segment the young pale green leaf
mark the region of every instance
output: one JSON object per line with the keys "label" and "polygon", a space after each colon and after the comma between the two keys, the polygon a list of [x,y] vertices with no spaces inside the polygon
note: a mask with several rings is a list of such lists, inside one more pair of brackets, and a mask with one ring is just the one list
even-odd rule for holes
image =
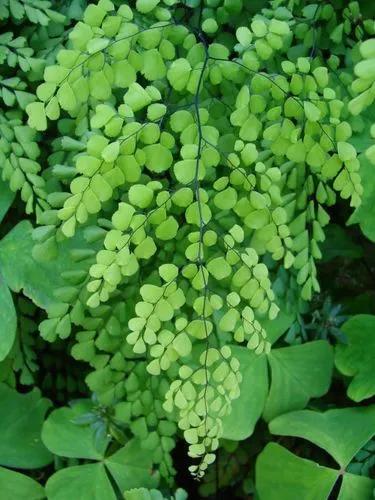
{"label": "young pale green leaf", "polygon": [[47,122],[45,108],[43,102],[34,102],[26,105],[26,111],[28,115],[28,125],[33,128],[39,131],[43,131],[47,129]]}

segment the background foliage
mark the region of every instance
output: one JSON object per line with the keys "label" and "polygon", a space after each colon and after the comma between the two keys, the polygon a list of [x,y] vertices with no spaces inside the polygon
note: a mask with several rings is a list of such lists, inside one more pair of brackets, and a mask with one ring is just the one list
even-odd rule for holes
{"label": "background foliage", "polygon": [[231,498],[367,500],[374,497],[375,431],[374,251],[375,77],[375,8],[372,2],[289,0],[198,0],[74,1],[4,0],[0,4],[0,407],[0,483],[1,499],[148,500],[227,496]]}

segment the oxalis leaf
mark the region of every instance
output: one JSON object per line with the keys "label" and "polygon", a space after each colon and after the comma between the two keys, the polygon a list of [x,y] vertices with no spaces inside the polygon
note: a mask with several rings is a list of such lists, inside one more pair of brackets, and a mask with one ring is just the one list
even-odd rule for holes
{"label": "oxalis leaf", "polygon": [[312,461],[303,459],[290,452],[278,444],[271,442],[265,448],[259,456],[256,465],[256,487],[260,500],[274,500],[284,498],[290,500],[297,500],[309,498],[319,500],[327,498],[334,485],[337,478],[335,471],[320,466]]}
{"label": "oxalis leaf", "polygon": [[[268,421],[277,416],[288,411],[304,408],[311,398],[322,396],[328,391],[331,379],[333,366],[333,351],[328,342],[321,340],[300,345],[271,350],[269,355],[256,356],[243,347],[233,347],[233,351],[241,363],[243,378],[240,397],[232,403],[232,411],[224,420],[224,430],[223,437],[228,439],[241,440],[250,436],[259,417],[263,414],[263,418]],[[269,382],[267,364],[271,371],[271,379]]]}
{"label": "oxalis leaf", "polygon": [[15,192],[11,191],[8,184],[0,178],[0,222],[2,221],[8,210],[12,204],[15,197]]}
{"label": "oxalis leaf", "polygon": [[[375,405],[372,406],[363,408],[356,408],[334,409],[321,413],[309,410],[305,410],[288,413],[280,416],[271,421],[269,425],[270,431],[274,434],[300,437],[308,440],[327,451],[336,461],[344,469],[356,454],[372,437],[375,433]],[[341,438],[345,435],[345,439]]]}
{"label": "oxalis leaf", "polygon": [[[92,460],[92,463],[67,468],[57,472],[51,476],[46,485],[48,499],[59,500],[78,497],[84,500],[92,500],[93,498],[115,500],[117,497],[112,486],[113,480],[121,491],[142,486],[155,487],[158,483],[158,474],[151,474],[152,466],[152,460],[149,453],[141,448],[139,441],[135,439],[131,440],[123,447],[111,455],[105,455],[108,441],[105,437],[99,443],[95,436],[95,425],[81,424],[89,414],[95,422],[95,411],[91,403],[86,400],[77,401],[71,408],[66,407],[53,411],[44,424],[42,438],[44,443],[50,451],[60,456]],[[96,418],[96,424],[101,423]]]}
{"label": "oxalis leaf", "polygon": [[232,403],[232,410],[230,414],[223,419],[223,437],[227,439],[240,440],[246,439],[253,433],[255,425],[262,414],[268,393],[269,381],[267,366],[267,360],[265,355],[258,356],[245,347],[233,346],[232,349],[233,355],[238,359],[241,364],[241,371],[243,378],[240,388],[241,392],[240,397]]}
{"label": "oxalis leaf", "polygon": [[72,271],[76,269],[82,269],[82,266],[74,262],[68,257],[71,250],[77,248],[88,248],[80,232],[71,240],[66,240],[59,245],[56,258],[45,262],[36,261],[31,254],[35,243],[32,238],[33,227],[29,221],[21,221],[0,241],[0,265],[4,279],[12,291],[17,292],[21,291],[38,306],[45,309],[57,302],[53,293],[56,288],[67,285],[61,276],[64,271]]}
{"label": "oxalis leaf", "polygon": [[357,151],[362,153],[366,151],[369,147],[373,145],[374,141],[369,132],[372,124],[375,122],[375,114],[373,108],[369,108],[364,112],[362,113],[361,117],[363,121],[363,127],[360,133],[354,133],[350,139],[350,143],[355,147]]}
{"label": "oxalis leaf", "polygon": [[0,474],[1,496],[2,500],[40,500],[45,498],[44,488],[34,480],[23,474],[0,467]]}
{"label": "oxalis leaf", "polygon": [[61,470],[52,475],[47,482],[46,486],[46,490],[49,500],[65,500],[69,498],[78,498],[81,500],[103,499],[110,500],[116,500],[116,496],[106,472],[104,464],[99,463],[93,464],[85,464],[78,466],[69,467]]}
{"label": "oxalis leaf", "polygon": [[328,390],[331,382],[333,363],[333,350],[328,342],[321,340],[295,346],[272,350],[268,357],[271,370],[272,380],[263,415],[267,421],[287,411],[304,408],[311,398],[323,396]]}
{"label": "oxalis leaf", "polygon": [[[95,446],[94,438],[92,429],[88,426],[79,425],[74,421],[83,411],[82,405],[75,405],[70,408],[64,407],[53,411],[43,425],[42,435],[42,439],[44,443],[50,451],[57,455],[72,458],[79,458],[97,460],[104,458],[104,453],[107,442],[104,443],[104,449],[97,449]],[[90,411],[88,406],[87,411]]]}
{"label": "oxalis leaf", "polygon": [[338,344],[335,351],[335,365],[342,374],[353,378],[348,387],[347,392],[348,396],[354,401],[359,402],[375,395],[375,375],[374,370],[375,348],[375,316],[369,315],[358,315],[349,319],[341,328],[348,340],[347,345]]}
{"label": "oxalis leaf", "polygon": [[281,446],[275,443],[269,443],[258,457],[256,468],[256,480],[257,490],[260,500],[272,500],[282,498],[293,500],[304,498],[324,500],[328,499],[337,480],[342,477],[342,482],[338,500],[362,499],[364,500],[372,498],[372,491],[375,485],[375,481],[363,476],[357,476],[345,471],[347,466],[356,454],[375,433],[375,406],[364,408],[347,408],[320,413],[306,410],[294,412],[279,416],[269,424],[270,431],[275,434],[299,437],[306,439],[327,451],[337,462],[339,467],[335,469],[323,467],[312,461],[298,457]]}
{"label": "oxalis leaf", "polygon": [[0,273],[0,361],[3,361],[11,349],[16,335],[17,323],[17,317],[11,294],[4,280]]}
{"label": "oxalis leaf", "polygon": [[1,408],[0,431],[1,436],[0,445],[0,464],[6,466],[18,468],[32,469],[42,467],[48,464],[52,461],[52,456],[42,443],[41,436],[41,431],[44,417],[48,409],[51,405],[48,399],[42,398],[39,389],[34,389],[26,394],[21,394],[5,385],[0,383],[0,396]]}

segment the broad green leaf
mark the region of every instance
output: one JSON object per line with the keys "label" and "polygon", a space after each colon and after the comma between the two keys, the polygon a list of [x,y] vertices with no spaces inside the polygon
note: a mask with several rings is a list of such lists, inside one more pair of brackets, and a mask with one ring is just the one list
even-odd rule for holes
{"label": "broad green leaf", "polygon": [[3,278],[0,273],[0,361],[3,361],[11,349],[16,335],[17,323],[17,317],[11,294]]}
{"label": "broad green leaf", "polygon": [[[75,237],[61,242],[58,247],[57,257],[44,262],[36,261],[32,256],[32,250],[35,243],[32,239],[33,227],[29,221],[25,220],[17,224],[0,242],[0,265],[5,281],[13,292],[21,291],[38,306],[45,309],[57,302],[53,294],[54,290],[59,287],[67,286],[61,275],[65,271],[71,271],[82,268],[82,264],[73,262],[71,258],[67,258],[71,250],[76,249],[89,248],[82,235],[79,231]],[[95,248],[95,244],[90,244],[91,248]]]}
{"label": "broad green leaf", "polygon": [[262,413],[264,406],[268,390],[268,379],[267,360],[265,355],[259,356],[245,347],[232,346],[232,355],[240,361],[240,368],[243,380],[240,386],[241,394],[240,398],[233,401],[231,413],[223,419],[223,438],[235,440],[242,440],[247,438],[253,433],[255,425]]}
{"label": "broad green leaf", "polygon": [[[91,465],[88,469],[86,465],[68,468],[72,481],[76,481],[78,491],[84,488],[88,477],[94,474],[94,469],[101,477],[102,473],[97,467],[105,464],[103,475],[98,485],[98,489],[104,488],[107,481],[107,471],[111,474],[121,491],[142,486],[155,487],[159,481],[159,476],[156,471],[152,473],[152,457],[148,451],[141,448],[141,443],[136,440],[132,440],[114,454],[104,459],[104,453],[108,443],[107,439],[102,441],[100,450],[94,439],[94,428],[86,424],[80,424],[78,420],[90,411],[91,407],[85,399],[71,408],[61,408],[52,412],[44,424],[42,434],[43,443],[55,454],[66,457],[96,460],[101,463]],[[57,495],[59,486],[64,480],[56,474],[47,483],[47,493],[51,494]],[[51,487],[57,488],[51,493]],[[108,498],[98,496],[98,500],[102,498]],[[85,496],[81,498],[91,498]]]}
{"label": "broad green leaf", "polygon": [[348,340],[348,344],[338,344],[335,353],[335,364],[339,371],[345,375],[353,378],[348,387],[347,394],[354,401],[359,402],[375,395],[375,373],[374,369],[375,349],[375,316],[362,314],[352,317],[341,328]]}
{"label": "broad green leaf", "polygon": [[374,201],[375,197],[375,186],[374,167],[364,155],[360,155],[360,172],[363,188],[362,202],[360,206],[357,207],[349,219],[348,224],[358,223],[366,237],[375,242],[375,205]]}
{"label": "broad green leaf", "polygon": [[[311,397],[317,397],[326,393],[329,387],[333,368],[333,350],[326,341],[317,341],[301,345],[271,350],[270,355],[256,355],[244,347],[232,346],[233,354],[240,360],[243,379],[240,388],[240,397],[233,401],[231,414],[223,419],[224,437],[228,439],[241,440],[250,436],[258,419],[262,415],[268,421],[280,414],[285,412],[304,408]],[[275,327],[275,332],[280,331],[290,323],[286,319],[282,326]],[[271,378],[269,382],[267,361],[271,369]]]}
{"label": "broad green leaf", "polygon": [[99,463],[93,464],[86,464],[78,466],[69,467],[61,470],[52,475],[48,480],[46,485],[46,489],[48,500],[65,500],[69,499],[90,500],[116,500],[116,496],[109,479],[105,470],[104,464]]}
{"label": "broad green leaf", "polygon": [[0,176],[0,222],[2,221],[5,215],[12,204],[15,197],[15,192],[11,191],[7,182],[3,181]]}
{"label": "broad green leaf", "polygon": [[152,488],[158,485],[159,479],[159,473],[156,471],[152,471],[152,456],[148,450],[142,449],[140,441],[136,439],[132,439],[125,446],[109,457],[105,459],[104,463],[118,485],[121,491],[128,489],[142,487]]}
{"label": "broad green leaf", "polygon": [[346,472],[344,473],[343,478],[339,496],[338,495],[338,500],[351,500],[355,499],[362,500],[372,499],[375,486],[375,481],[367,477],[363,476],[359,476]]}
{"label": "broad green leaf", "polygon": [[319,465],[311,461],[298,457],[283,447],[278,444],[270,442],[265,448],[258,457],[256,464],[256,489],[260,500],[326,500],[328,497],[337,479],[339,472]]}
{"label": "broad green leaf", "polygon": [[328,391],[331,379],[333,366],[333,350],[327,341],[313,341],[305,344],[272,350],[268,357],[270,365],[272,381],[268,397],[263,414],[267,422],[276,416],[289,411],[304,408],[310,399],[314,397],[320,397]]}
{"label": "broad green leaf", "polygon": [[329,410],[323,413],[307,410],[298,411],[282,415],[271,421],[269,425],[270,431],[274,434],[299,437],[306,439],[327,451],[337,462],[342,468],[346,467],[357,453],[372,437],[375,433],[375,405],[359,408],[349,408]]}
{"label": "broad green leaf", "polygon": [[374,144],[374,139],[371,137],[370,132],[371,125],[375,122],[375,114],[372,107],[368,108],[361,114],[361,118],[363,121],[363,127],[361,132],[352,134],[354,135],[348,140],[356,149],[358,153],[363,153],[370,147]]}
{"label": "broad green leaf", "polygon": [[60,456],[72,458],[81,458],[97,460],[101,460],[104,456],[104,449],[98,450],[95,445],[93,428],[88,425],[80,425],[74,421],[78,417],[83,413],[81,409],[74,406],[71,408],[64,407],[53,411],[44,423],[42,431],[42,440],[46,447],[53,453]]}
{"label": "broad green leaf", "polygon": [[44,488],[41,485],[31,478],[23,474],[0,467],[0,486],[1,490],[0,492],[2,500],[39,500],[45,498]]}
{"label": "broad green leaf", "polygon": [[0,431],[1,438],[0,443],[0,463],[5,466],[23,469],[31,469],[43,467],[52,461],[52,456],[42,443],[41,438],[41,432],[43,420],[48,409],[51,405],[49,400],[41,397],[40,391],[36,388],[26,394],[21,394],[5,385],[0,383],[0,396],[1,408]]}

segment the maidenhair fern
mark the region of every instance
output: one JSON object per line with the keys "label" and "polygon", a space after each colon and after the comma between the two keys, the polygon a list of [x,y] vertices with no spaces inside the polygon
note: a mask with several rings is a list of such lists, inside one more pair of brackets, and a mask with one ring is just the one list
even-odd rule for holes
{"label": "maidenhair fern", "polygon": [[[1,133],[0,146],[0,160],[2,167],[2,179],[9,182],[11,191],[21,191],[21,198],[26,204],[26,213],[31,213],[36,210],[42,211],[48,207],[46,201],[45,180],[40,175],[41,167],[38,161],[40,149],[35,140],[35,131],[26,125],[23,110],[35,100],[33,82],[41,80],[45,66],[45,61],[32,46],[35,41],[39,39],[37,28],[40,24],[47,30],[49,25],[55,25],[55,29],[64,23],[65,17],[51,8],[50,2],[46,1],[9,0],[0,3],[0,24],[10,20],[16,24],[18,29],[17,36],[11,31],[3,32],[0,36],[0,65],[1,69],[0,86],[0,129]],[[35,28],[30,28],[29,23],[35,23]]]}
{"label": "maidenhair fern", "polygon": [[[55,289],[55,299],[39,329],[45,340],[73,338],[72,356],[91,365],[86,382],[101,404],[110,407],[124,431],[139,437],[166,479],[173,474],[171,455],[178,426],[189,445],[189,455],[196,460],[189,470],[200,478],[214,458],[222,432],[222,422],[241,390],[241,367],[230,346],[244,344],[258,354],[269,352],[271,344],[264,326],[265,319],[277,320],[280,305],[274,287],[276,273],[283,273],[305,301],[319,290],[316,262],[320,257],[330,210],[339,196],[356,208],[361,202],[362,188],[357,153],[350,141],[360,113],[374,100],[374,40],[360,41],[374,34],[374,23],[360,18],[357,3],[308,4],[304,2],[275,0],[255,15],[249,2],[238,0],[141,0],[118,3],[104,0],[88,6],[65,40],[61,30],[63,19],[51,11],[49,2],[10,2],[1,6],[0,17],[27,18],[40,26],[25,34],[41,58],[25,45],[25,38],[3,35],[0,41],[2,60],[19,68],[20,76],[0,80],[1,95],[5,108],[17,103],[28,112],[27,126],[22,112],[11,110],[0,114],[2,176],[14,191],[19,190],[28,212],[36,211],[34,258],[53,260],[64,238],[78,243],[69,253],[73,269],[62,274],[67,286]],[[50,49],[42,46],[48,23],[61,23]],[[29,93],[45,60],[44,81]],[[50,153],[40,158],[38,142]],[[324,50],[329,46],[332,55],[327,61]]]}

